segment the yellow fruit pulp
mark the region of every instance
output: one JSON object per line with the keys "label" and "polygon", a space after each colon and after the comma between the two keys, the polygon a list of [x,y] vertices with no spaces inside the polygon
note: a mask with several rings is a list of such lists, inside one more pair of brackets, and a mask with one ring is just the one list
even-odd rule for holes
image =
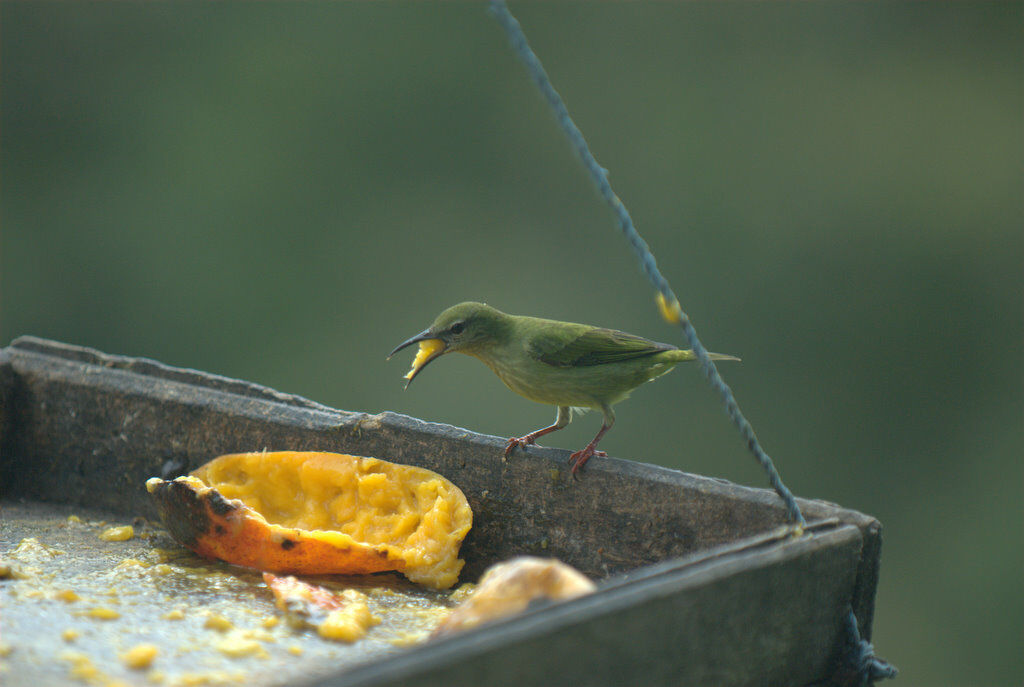
{"label": "yellow fruit pulp", "polygon": [[227,499],[238,499],[273,525],[310,531],[318,539],[345,548],[354,542],[387,546],[405,562],[403,573],[412,581],[444,589],[455,583],[464,562],[458,559],[459,546],[472,524],[472,512],[461,490],[439,474],[417,467],[396,464],[373,458],[328,453],[282,452],[223,455],[192,473]]}
{"label": "yellow fruit pulp", "polygon": [[444,343],[439,339],[427,339],[419,342],[419,347],[411,368],[405,376],[406,379],[411,379],[421,367],[439,354],[444,348]]}

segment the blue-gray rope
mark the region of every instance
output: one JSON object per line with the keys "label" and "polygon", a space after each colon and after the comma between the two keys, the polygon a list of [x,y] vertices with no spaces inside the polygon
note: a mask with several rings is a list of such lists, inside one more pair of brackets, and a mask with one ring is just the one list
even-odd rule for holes
{"label": "blue-gray rope", "polygon": [[842,657],[840,670],[832,678],[832,683],[853,687],[866,687],[875,681],[881,679],[894,678],[898,672],[896,668],[887,662],[875,656],[873,646],[867,641],[862,639],[855,614],[850,609],[845,621],[847,636],[847,648]]}
{"label": "blue-gray rope", "polygon": [[558,122],[585,166],[603,199],[610,205],[617,216],[620,228],[639,259],[642,270],[665,303],[673,308],[671,321],[680,325],[687,341],[700,362],[704,374],[723,401],[727,413],[745,441],[748,448],[767,474],[769,482],[784,502],[791,520],[802,529],[806,524],[795,498],[783,482],[771,459],[760,445],[751,425],[741,411],[731,389],[724,381],[700,340],[690,320],[678,305],[678,301],[667,280],[658,269],[655,259],[647,244],[637,231],[627,210],[610,186],[606,170],[597,163],[582,134],[571,118],[563,101],[552,85],[539,59],[532,50],[518,22],[510,12],[503,0],[491,0],[489,8],[505,31],[517,55],[525,64],[531,77],[557,118]]}

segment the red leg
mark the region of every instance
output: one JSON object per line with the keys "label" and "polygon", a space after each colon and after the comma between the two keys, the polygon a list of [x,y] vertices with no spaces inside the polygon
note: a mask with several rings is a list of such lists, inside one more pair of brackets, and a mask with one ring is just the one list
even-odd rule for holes
{"label": "red leg", "polygon": [[596,450],[596,446],[603,436],[610,428],[611,424],[606,421],[602,426],[599,432],[589,444],[581,450],[570,455],[569,461],[571,465],[571,473],[574,479],[577,479],[577,473],[591,457],[595,456],[602,457],[607,457],[605,452]]}
{"label": "red leg", "polygon": [[522,437],[514,437],[509,439],[506,446],[504,455],[507,457],[513,452],[516,447],[524,448],[535,443],[537,438],[561,429],[568,425],[570,418],[571,418],[568,407],[559,407],[555,423],[547,427],[536,430]]}
{"label": "red leg", "polygon": [[524,448],[535,443],[537,438],[558,430],[563,428],[556,425],[552,425],[547,427],[534,431],[522,437],[513,437],[508,440],[505,451],[506,458],[512,453],[516,447]]}

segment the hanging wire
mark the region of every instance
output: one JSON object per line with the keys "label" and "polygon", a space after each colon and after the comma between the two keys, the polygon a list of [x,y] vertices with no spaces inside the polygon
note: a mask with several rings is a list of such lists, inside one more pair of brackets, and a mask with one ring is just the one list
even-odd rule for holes
{"label": "hanging wire", "polygon": [[[564,103],[552,85],[539,59],[532,50],[517,20],[512,16],[503,0],[490,0],[489,9],[504,29],[516,53],[525,64],[531,77],[554,113],[561,127],[589,173],[601,196],[611,207],[617,216],[620,228],[639,259],[642,270],[656,289],[656,302],[663,318],[668,322],[679,325],[695,353],[710,384],[720,395],[730,418],[736,426],[751,452],[765,470],[772,486],[785,503],[790,518],[796,525],[797,532],[802,532],[806,524],[795,498],[782,481],[770,458],[762,448],[749,422],[741,412],[730,388],[723,380],[665,277],[661,274],[651,250],[636,229],[626,208],[610,186],[606,170],[597,163],[582,134],[571,118]],[[866,687],[876,680],[895,677],[898,669],[874,655],[873,646],[861,637],[856,617],[851,608],[845,618],[846,648],[840,659],[841,667],[832,678],[832,684]]]}
{"label": "hanging wire", "polygon": [[732,391],[718,371],[666,279],[659,270],[650,248],[637,231],[625,206],[611,188],[606,170],[597,163],[581,132],[571,118],[563,101],[552,85],[539,59],[531,48],[518,22],[508,9],[504,0],[491,0],[488,8],[505,31],[516,54],[524,63],[531,77],[552,110],[557,120],[591,177],[601,197],[609,204],[616,215],[621,230],[639,260],[641,268],[656,290],[658,304],[663,317],[668,321],[680,326],[685,337],[700,363],[704,374],[712,387],[720,396],[728,414],[752,454],[765,471],[770,484],[784,502],[790,519],[796,526],[797,533],[802,533],[806,523],[794,496],[784,484],[771,459],[761,446],[750,423],[742,413]]}

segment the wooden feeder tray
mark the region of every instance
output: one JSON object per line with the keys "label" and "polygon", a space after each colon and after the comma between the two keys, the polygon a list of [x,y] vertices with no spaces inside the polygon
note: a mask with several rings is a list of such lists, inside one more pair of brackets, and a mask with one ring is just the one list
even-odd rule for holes
{"label": "wooden feeder tray", "polygon": [[[606,684],[685,685],[829,685],[847,640],[844,620],[852,607],[864,637],[869,638],[879,566],[881,524],[869,516],[822,501],[800,500],[809,527],[802,538],[788,535],[783,507],[775,493],[613,457],[589,462],[580,481],[569,480],[564,450],[534,447],[503,460],[504,439],[388,412],[373,414],[337,410],[250,383],[25,336],[0,351],[0,506],[5,514],[44,511],[65,514],[70,507],[88,507],[118,518],[158,518],[143,483],[150,477],[182,475],[220,454],[264,449],[344,452],[425,467],[447,476],[463,490],[474,512],[474,526],[462,545],[463,581],[475,581],[488,565],[522,554],[559,558],[599,582],[597,593],[566,602],[532,607],[521,615],[468,632],[371,657],[355,655],[347,665],[311,665],[308,684],[375,686]],[[61,647],[58,633],[40,622],[30,637],[4,637],[12,645],[5,685],[39,684],[18,671],[18,645]],[[272,656],[249,684],[295,684],[295,677],[279,670]],[[13,547],[11,531],[0,548]],[[3,613],[18,613],[14,602]]]}

